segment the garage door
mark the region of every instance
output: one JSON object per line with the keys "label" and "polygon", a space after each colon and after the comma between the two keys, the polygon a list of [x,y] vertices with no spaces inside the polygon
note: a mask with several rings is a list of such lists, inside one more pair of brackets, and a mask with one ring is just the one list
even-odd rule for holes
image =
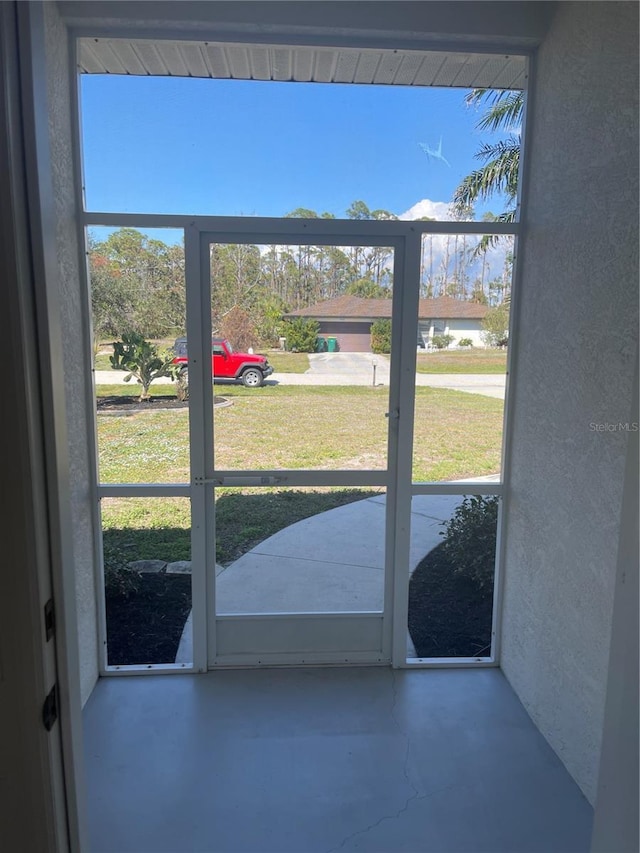
{"label": "garage door", "polygon": [[344,352],[371,352],[370,337],[370,322],[321,322],[319,335],[325,337],[335,337],[338,342],[338,350]]}

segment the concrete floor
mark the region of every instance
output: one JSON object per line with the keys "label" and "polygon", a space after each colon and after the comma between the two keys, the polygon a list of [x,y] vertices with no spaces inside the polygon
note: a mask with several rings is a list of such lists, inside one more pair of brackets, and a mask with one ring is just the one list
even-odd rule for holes
{"label": "concrete floor", "polygon": [[592,815],[590,806],[528,716],[498,669],[393,671],[387,668],[223,670],[202,675],[111,678],[100,680],[84,711],[91,853],[328,853],[332,851],[520,853],[569,853],[588,850]]}

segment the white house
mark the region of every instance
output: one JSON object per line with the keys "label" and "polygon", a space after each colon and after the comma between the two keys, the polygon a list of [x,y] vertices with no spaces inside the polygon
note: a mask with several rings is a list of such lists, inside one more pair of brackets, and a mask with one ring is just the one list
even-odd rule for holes
{"label": "white house", "polygon": [[[287,318],[302,317],[319,321],[319,335],[326,338],[336,338],[338,350],[346,352],[371,352],[371,323],[379,319],[390,319],[392,315],[392,300],[383,298],[366,298],[345,295],[288,313]],[[453,346],[466,338],[472,341],[473,346],[484,346],[481,323],[488,310],[485,305],[444,296],[432,299],[419,299],[418,346],[427,346],[435,336],[450,335],[454,338]]]}

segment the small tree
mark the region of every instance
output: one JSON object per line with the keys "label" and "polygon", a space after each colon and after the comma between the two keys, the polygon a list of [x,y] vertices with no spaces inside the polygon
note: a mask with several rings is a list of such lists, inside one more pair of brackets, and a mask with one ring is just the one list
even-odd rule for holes
{"label": "small tree", "polygon": [[124,377],[124,381],[129,382],[133,377],[142,386],[139,401],[144,401],[150,398],[149,390],[153,381],[161,377],[169,377],[174,381],[181,370],[180,366],[173,363],[173,352],[160,350],[157,346],[149,342],[140,334],[134,332],[122,335],[122,340],[113,343],[114,355],[109,358],[113,370],[128,370],[128,375]]}
{"label": "small tree", "polygon": [[371,344],[372,352],[378,354],[387,354],[391,352],[391,319],[378,319],[371,324]]}
{"label": "small tree", "polygon": [[249,347],[255,346],[257,342],[256,327],[248,312],[238,306],[234,306],[225,314],[220,323],[220,336],[229,340],[234,349],[246,352]]}
{"label": "small tree", "polygon": [[490,346],[506,346],[508,342],[509,316],[509,302],[505,302],[487,311],[482,321],[482,337],[485,343]]}
{"label": "small tree", "polygon": [[299,317],[289,320],[283,321],[283,334],[286,338],[288,350],[294,352],[314,352],[320,327],[318,322],[314,320]]}

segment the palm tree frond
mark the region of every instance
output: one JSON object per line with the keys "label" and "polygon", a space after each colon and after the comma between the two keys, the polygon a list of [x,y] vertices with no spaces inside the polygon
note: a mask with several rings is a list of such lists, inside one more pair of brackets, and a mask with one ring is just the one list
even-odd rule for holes
{"label": "palm tree frond", "polygon": [[491,159],[495,159],[499,157],[519,157],[520,144],[516,137],[511,137],[506,140],[501,140],[495,143],[484,143],[481,147],[475,154],[475,158],[485,162]]}
{"label": "palm tree frond", "polygon": [[[511,222],[515,217],[515,208],[511,208],[517,194],[520,150],[520,139],[512,133],[505,139],[489,143],[484,143],[474,156],[482,163],[481,167],[473,171],[462,180],[454,193],[453,206],[455,213],[460,215],[480,200],[485,200],[497,193],[505,195],[510,208],[498,216],[495,221]],[[467,94],[465,100],[468,106],[485,106],[486,110],[477,125],[479,129],[494,132],[499,130],[512,131],[520,124],[524,108],[524,93],[520,91],[477,88]],[[496,239],[488,235],[480,245],[492,246]]]}
{"label": "palm tree frond", "polygon": [[522,92],[508,92],[505,97],[491,106],[482,117],[475,127],[481,130],[488,130],[493,132],[502,128],[507,129],[518,127],[521,123],[524,106],[524,96]]}
{"label": "palm tree frond", "polygon": [[466,176],[455,191],[453,202],[454,208],[458,210],[472,206],[478,199],[485,200],[497,192],[504,193],[510,202],[515,199],[517,191],[517,181],[519,161],[519,150],[515,153],[511,150],[503,150],[495,157],[487,162],[479,169]]}

